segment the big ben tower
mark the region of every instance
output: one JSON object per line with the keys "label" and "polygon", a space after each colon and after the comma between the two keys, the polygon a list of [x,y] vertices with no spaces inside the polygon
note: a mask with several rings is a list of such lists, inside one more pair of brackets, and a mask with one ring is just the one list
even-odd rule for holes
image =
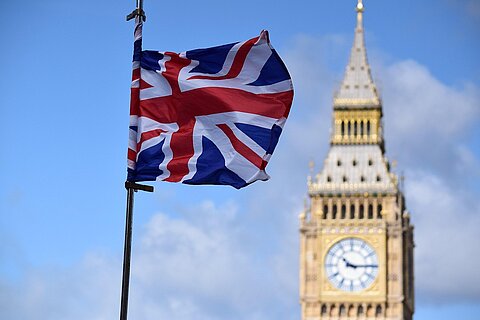
{"label": "big ben tower", "polygon": [[309,207],[300,216],[300,297],[302,320],[345,319],[368,319],[411,320],[414,312],[413,241],[413,230],[405,204],[404,196],[399,187],[397,176],[391,171],[389,163],[385,156],[385,146],[382,127],[382,102],[372,78],[367,58],[364,40],[363,18],[364,8],[361,0],[357,0],[357,21],[353,45],[343,81],[333,100],[333,115],[331,145],[322,170],[314,177],[309,177],[308,182]]}

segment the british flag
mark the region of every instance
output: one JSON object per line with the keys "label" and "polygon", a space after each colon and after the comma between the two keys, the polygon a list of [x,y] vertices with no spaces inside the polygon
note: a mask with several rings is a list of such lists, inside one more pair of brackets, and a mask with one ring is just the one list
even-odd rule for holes
{"label": "british flag", "polygon": [[188,51],[181,53],[150,51],[142,51],[142,23],[138,20],[135,27],[135,35],[130,113],[130,127],[128,157],[128,181],[159,181],[180,182],[188,184],[211,184],[230,185],[236,188],[241,188],[255,181],[268,179],[265,168],[274,150],[290,110],[293,97],[293,86],[289,73],[275,50],[271,47],[267,31],[262,31],[258,37],[246,41],[209,48]]}

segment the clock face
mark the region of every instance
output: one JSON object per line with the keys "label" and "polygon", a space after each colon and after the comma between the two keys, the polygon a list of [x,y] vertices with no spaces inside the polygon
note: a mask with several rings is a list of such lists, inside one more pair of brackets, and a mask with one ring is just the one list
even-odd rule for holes
{"label": "clock face", "polygon": [[327,277],[332,284],[337,288],[341,290],[352,292],[364,290],[370,286],[376,278],[378,273],[378,258],[375,250],[366,242],[358,238],[345,238],[334,244],[328,251],[325,260],[325,268]]}

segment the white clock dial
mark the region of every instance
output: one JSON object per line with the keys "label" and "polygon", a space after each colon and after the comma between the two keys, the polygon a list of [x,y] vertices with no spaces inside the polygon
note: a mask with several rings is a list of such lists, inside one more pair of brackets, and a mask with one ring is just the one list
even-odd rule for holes
{"label": "white clock dial", "polygon": [[328,251],[325,260],[325,265],[326,275],[330,282],[338,289],[352,292],[364,290],[370,286],[376,278],[378,274],[378,258],[375,250],[366,242],[358,238],[345,238],[335,243]]}

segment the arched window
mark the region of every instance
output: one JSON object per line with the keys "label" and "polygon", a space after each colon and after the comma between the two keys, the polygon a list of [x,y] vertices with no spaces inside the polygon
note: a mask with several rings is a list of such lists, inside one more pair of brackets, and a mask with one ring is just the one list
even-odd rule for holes
{"label": "arched window", "polygon": [[364,308],[361,304],[358,308],[358,316],[363,316],[364,314]]}
{"label": "arched window", "polygon": [[328,210],[328,206],[326,205],[324,205],[323,210],[323,219],[326,219],[327,217]]}
{"label": "arched window", "polygon": [[345,124],[343,120],[341,123],[341,132],[342,138],[345,134]]}
{"label": "arched window", "polygon": [[347,126],[348,136],[352,135],[351,134],[351,121],[348,121]]}
{"label": "arched window", "polygon": [[364,134],[364,122],[362,121],[360,121],[360,135],[363,136]]}
{"label": "arched window", "polygon": [[355,208],[354,204],[351,204],[350,209],[350,219],[354,219],[355,215]]}
{"label": "arched window", "polygon": [[370,204],[368,206],[368,219],[373,219],[373,206],[374,205]]}
{"label": "arched window", "polygon": [[339,310],[339,315],[342,316],[346,316],[346,309],[344,305],[342,304],[341,303]]}
{"label": "arched window", "polygon": [[321,314],[322,316],[326,316],[327,314],[327,307],[324,303],[321,308]]}
{"label": "arched window", "polygon": [[366,132],[367,130],[367,135],[370,135],[371,128],[370,127],[370,121],[367,121],[367,128]]}
{"label": "arched window", "polygon": [[359,207],[359,219],[363,219],[364,217],[364,206],[361,204]]}
{"label": "arched window", "polygon": [[357,127],[357,121],[354,121],[354,135],[356,138],[358,130]]}
{"label": "arched window", "polygon": [[375,315],[376,317],[380,317],[382,314],[382,307],[379,305],[377,305]]}
{"label": "arched window", "polygon": [[337,213],[337,206],[335,203],[332,208],[332,219],[336,219]]}
{"label": "arched window", "polygon": [[345,204],[342,204],[341,209],[341,219],[345,219],[346,217],[346,208]]}
{"label": "arched window", "polygon": [[377,207],[377,219],[381,219],[382,217],[381,210],[382,212],[382,206],[380,203]]}

